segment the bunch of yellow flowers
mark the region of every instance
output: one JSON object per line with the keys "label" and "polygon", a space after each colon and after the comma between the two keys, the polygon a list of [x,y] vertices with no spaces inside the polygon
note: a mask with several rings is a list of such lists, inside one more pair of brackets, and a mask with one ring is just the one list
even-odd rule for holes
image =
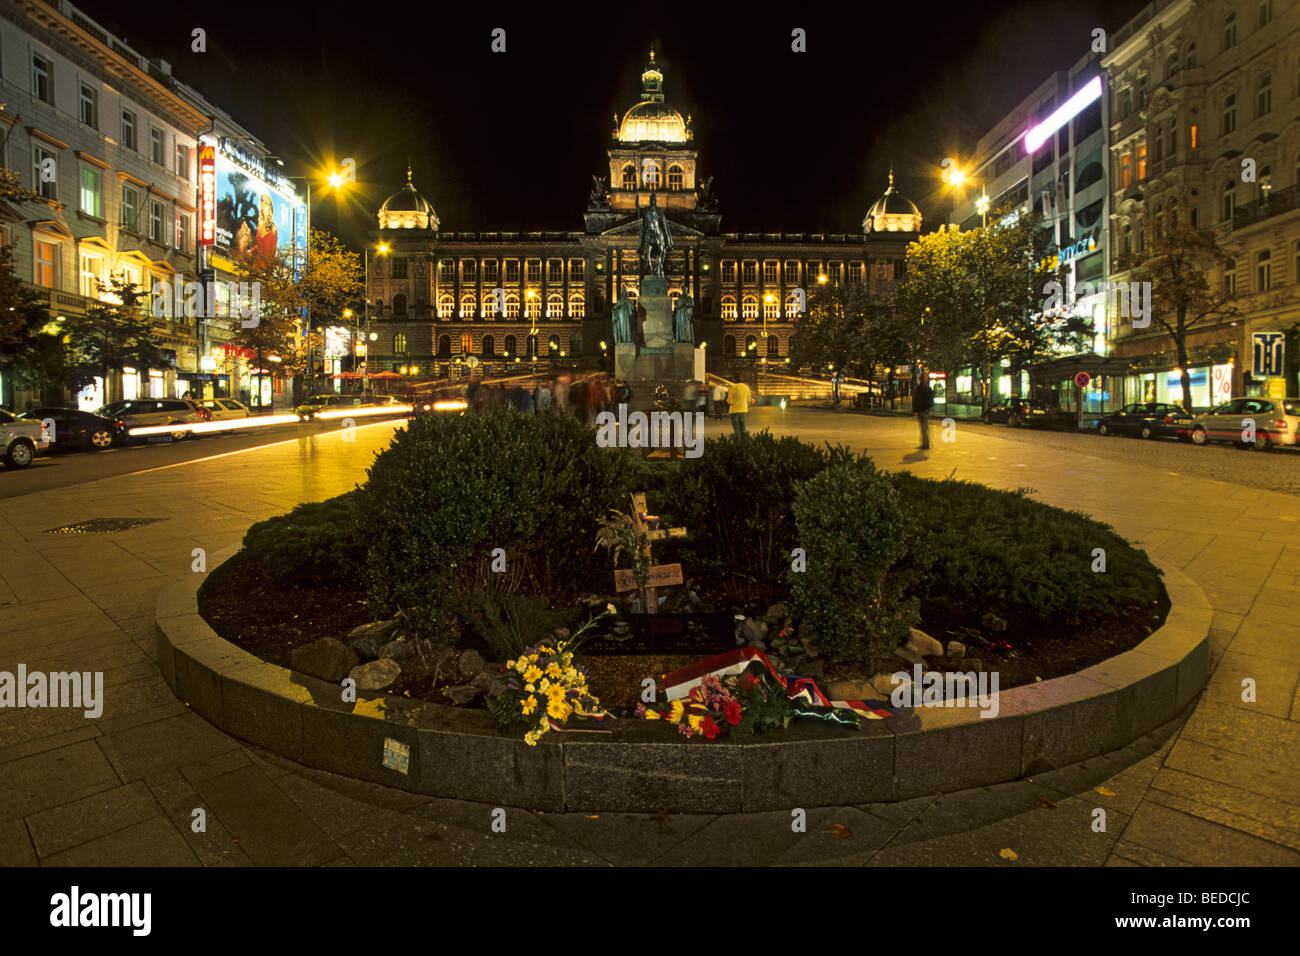
{"label": "bunch of yellow flowers", "polygon": [[507,693],[518,700],[519,715],[535,722],[534,727],[525,734],[525,743],[534,747],[540,738],[552,728],[552,721],[565,725],[571,715],[600,716],[599,702],[590,692],[586,675],[581,668],[574,665],[572,651],[544,644],[530,649],[516,659],[507,662]]}

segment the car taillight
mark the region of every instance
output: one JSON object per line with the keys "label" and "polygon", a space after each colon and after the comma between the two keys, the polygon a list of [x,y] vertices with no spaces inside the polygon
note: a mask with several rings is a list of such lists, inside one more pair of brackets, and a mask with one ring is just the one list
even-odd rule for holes
{"label": "car taillight", "polygon": [[1274,427],[1283,430],[1287,429],[1288,425],[1287,420],[1278,420],[1273,423]]}

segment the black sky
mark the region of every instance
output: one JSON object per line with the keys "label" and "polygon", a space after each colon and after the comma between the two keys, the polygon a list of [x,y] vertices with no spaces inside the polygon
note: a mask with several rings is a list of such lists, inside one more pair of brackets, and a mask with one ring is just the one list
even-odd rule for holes
{"label": "black sky", "polygon": [[[358,243],[379,202],[402,184],[409,154],[420,190],[434,203],[444,230],[580,229],[591,175],[606,172],[611,117],[636,101],[648,46],[658,49],[669,105],[693,116],[701,175],[714,175],[725,231],[857,231],[867,206],[882,192],[891,161],[900,187],[932,219],[939,207],[937,165],[945,155],[969,155],[978,137],[1054,71],[1067,68],[1088,50],[1094,28],[1114,31],[1144,6],[1141,0],[1084,0],[1023,3],[922,2],[760,5],[639,2],[548,5],[393,3],[285,6],[268,4],[131,4],[77,0],[80,8],[147,57],[167,59],[181,80],[200,90],[277,151],[293,175],[353,156],[360,181],[346,203],[316,190],[312,222]],[[808,53],[791,53],[791,30],[806,29]],[[489,51],[494,27],[506,29],[507,53]],[[191,30],[207,31],[207,53],[191,52]]]}

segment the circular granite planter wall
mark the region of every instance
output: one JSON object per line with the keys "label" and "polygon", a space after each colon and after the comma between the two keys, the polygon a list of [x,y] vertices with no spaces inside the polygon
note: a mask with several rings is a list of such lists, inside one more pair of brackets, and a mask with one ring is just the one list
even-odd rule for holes
{"label": "circular granite planter wall", "polygon": [[[197,590],[206,576],[197,574],[161,592],[156,613],[157,664],[176,695],[218,728],[305,765],[423,793],[549,811],[735,812],[890,801],[1008,781],[1114,750],[1175,716],[1205,685],[1209,669],[1210,607],[1199,587],[1174,567],[1163,567],[1171,609],[1165,624],[1137,647],[1075,674],[1000,692],[997,717],[980,717],[978,708],[922,707],[885,720],[864,721],[860,733],[821,725],[800,726],[743,744],[683,738],[667,725],[622,719],[613,733],[553,733],[531,748],[517,735],[500,734],[490,714],[384,695],[359,695],[356,704],[343,703],[339,686],[270,664],[219,637],[197,613]],[[384,766],[384,752],[396,742],[410,751],[405,772]]]}

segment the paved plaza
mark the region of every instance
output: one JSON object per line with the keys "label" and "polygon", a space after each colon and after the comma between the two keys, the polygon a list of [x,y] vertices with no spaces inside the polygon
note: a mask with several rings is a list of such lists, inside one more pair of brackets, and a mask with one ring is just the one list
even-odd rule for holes
{"label": "paved plaza", "polygon": [[[807,833],[793,833],[788,812],[727,815],[547,814],[508,810],[506,833],[491,832],[492,805],[425,797],[304,768],[216,730],[172,695],[153,663],[155,596],[162,586],[191,574],[194,548],[211,555],[235,545],[251,522],[354,488],[397,427],[390,423],[312,435],[202,460],[0,500],[0,670],[103,670],[107,689],[103,716],[87,720],[80,710],[0,709],[0,863],[14,865],[833,863],[856,865],[1300,865],[1300,614],[1300,457],[1092,436],[1025,433],[963,421],[946,443],[936,421],[932,450],[918,453],[915,421],[906,418],[766,407],[751,412],[749,425],[867,450],[881,468],[1032,490],[1036,500],[1090,514],[1199,583],[1214,610],[1211,683],[1181,717],[1114,754],[1017,782],[897,803],[809,809]],[[50,534],[49,530],[91,518],[161,519],[112,533]],[[207,832],[191,832],[191,811],[206,808]],[[1242,679],[1257,682],[1257,701],[1242,702]],[[1091,829],[1095,807],[1107,810],[1106,832]],[[709,422],[710,435],[729,429],[728,422]]]}

